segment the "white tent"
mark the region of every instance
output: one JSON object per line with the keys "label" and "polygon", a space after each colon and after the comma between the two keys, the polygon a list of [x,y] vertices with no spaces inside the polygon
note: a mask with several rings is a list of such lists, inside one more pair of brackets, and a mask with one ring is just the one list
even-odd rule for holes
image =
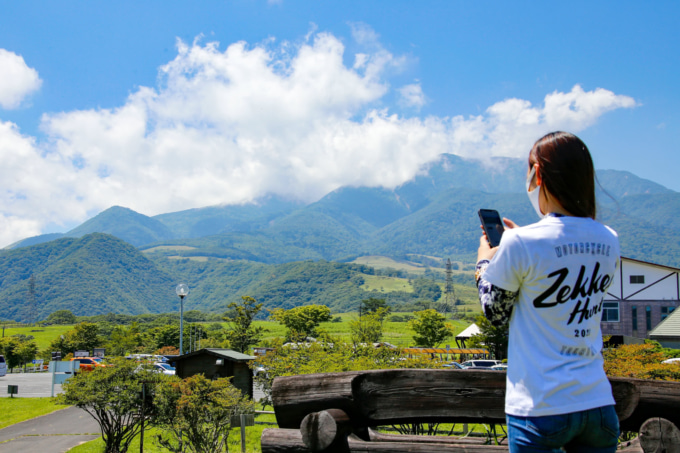
{"label": "white tent", "polygon": [[465,347],[465,342],[474,335],[481,333],[480,328],[474,323],[473,323],[460,333],[456,337],[456,343],[461,347]]}

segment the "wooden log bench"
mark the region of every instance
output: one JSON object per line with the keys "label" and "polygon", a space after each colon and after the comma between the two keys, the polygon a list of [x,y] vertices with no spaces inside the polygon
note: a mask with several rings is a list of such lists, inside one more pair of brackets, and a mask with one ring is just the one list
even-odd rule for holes
{"label": "wooden log bench", "polygon": [[[305,375],[275,378],[272,389],[272,399],[279,429],[265,429],[261,439],[262,453],[344,452],[415,452],[419,453],[450,452],[508,452],[507,441],[497,445],[484,445],[485,439],[468,437],[399,435],[379,433],[375,427],[411,424],[454,423],[504,425],[505,372],[462,370],[409,370],[383,370]],[[639,432],[637,438],[622,447],[621,452],[680,452],[680,382],[610,378],[622,431]]]}

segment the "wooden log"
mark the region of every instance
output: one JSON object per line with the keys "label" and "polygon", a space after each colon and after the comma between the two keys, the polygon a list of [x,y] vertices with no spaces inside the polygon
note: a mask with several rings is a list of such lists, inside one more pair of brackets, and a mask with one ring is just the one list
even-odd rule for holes
{"label": "wooden log", "polygon": [[[371,452],[380,453],[491,453],[495,452],[502,453],[507,453],[509,450],[507,446],[453,443],[443,442],[377,442],[365,441],[351,434],[348,438],[349,453],[367,453]],[[438,437],[436,436],[421,436],[424,437]]]}
{"label": "wooden log", "polygon": [[640,392],[636,382],[629,379],[619,378],[609,378],[612,387],[612,391],[616,404],[615,409],[620,422],[629,418],[633,414],[637,407],[639,402]]}
{"label": "wooden log", "polygon": [[[329,409],[324,411],[308,414],[303,420],[300,427],[302,439],[305,445],[313,452],[340,450],[346,450],[346,437],[351,431],[351,422],[347,414],[343,411],[339,409]],[[341,447],[336,449],[330,448],[333,445],[339,445],[345,443]]]}
{"label": "wooden log", "polygon": [[273,402],[279,428],[299,428],[301,421],[307,414],[331,408],[343,409],[357,426],[371,426],[407,423],[450,422],[504,423],[505,374],[500,372],[464,370],[378,370],[358,372],[321,374],[275,378],[272,390]]}
{"label": "wooden log", "polygon": [[[369,429],[369,433],[370,441],[375,442],[398,442],[407,443],[418,442],[431,443],[454,444],[463,445],[467,444],[474,445],[482,445],[486,444],[487,440],[485,437],[466,437],[444,436],[409,435],[395,434],[388,434],[382,433]],[[505,439],[500,443],[507,445],[507,440]]]}
{"label": "wooden log", "polygon": [[[680,426],[680,386],[680,382],[647,380],[637,379],[626,379],[635,385],[639,394],[638,402],[633,413],[627,418],[621,421],[621,429],[628,431],[639,432],[643,423],[650,418],[661,417],[671,422],[676,426]],[[615,377],[609,380],[614,381]]]}
{"label": "wooden log", "polygon": [[[302,420],[307,414],[331,408],[341,409],[349,416],[355,426],[373,426],[412,423],[440,422],[449,423],[504,423],[505,374],[500,372],[461,370],[410,370],[382,370],[283,377],[275,379],[272,392],[277,422],[281,428],[299,428]],[[610,378],[622,430],[638,432],[645,420],[654,417],[663,417],[680,427],[680,382],[656,381],[620,378]]]}
{"label": "wooden log", "polygon": [[[353,434],[347,437],[346,453],[365,453],[369,452],[390,453],[497,453],[508,453],[508,447],[504,446],[473,444],[455,444],[447,442],[378,442],[366,441]],[[262,453],[308,453],[312,452],[303,444],[301,432],[295,429],[265,429],[261,439]],[[437,437],[435,436],[421,436],[425,437]]]}
{"label": "wooden log", "polygon": [[505,423],[504,401],[505,395],[505,374],[488,371],[458,370],[386,370],[382,373],[370,373],[359,376],[353,382],[356,400],[361,402],[361,414],[377,425],[417,422],[458,422]]}
{"label": "wooden log", "polygon": [[639,436],[640,444],[645,453],[680,453],[680,429],[673,423],[663,418],[656,417],[645,421],[640,429]]}
{"label": "wooden log", "polygon": [[279,428],[298,429],[304,417],[309,413],[322,411],[331,408],[341,409],[353,419],[358,416],[352,393],[352,382],[354,378],[364,372],[346,372],[340,373],[310,374],[312,375],[280,377],[275,379],[272,386],[272,400]]}
{"label": "wooden log", "polygon": [[269,429],[264,429],[261,438],[261,447],[262,453],[311,453],[305,444],[304,444],[300,430],[296,429],[283,429],[267,428]]}

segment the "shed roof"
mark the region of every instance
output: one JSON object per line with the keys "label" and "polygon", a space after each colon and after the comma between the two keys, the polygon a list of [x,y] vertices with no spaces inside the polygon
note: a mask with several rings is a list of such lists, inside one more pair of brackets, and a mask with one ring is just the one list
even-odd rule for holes
{"label": "shed roof", "polygon": [[680,337],[680,309],[676,309],[664,320],[659,324],[655,328],[649,332],[649,338],[654,339],[668,337]]}
{"label": "shed roof", "polygon": [[479,327],[474,323],[473,323],[464,330],[459,334],[455,337],[458,338],[469,338],[474,335],[478,334],[481,332]]}
{"label": "shed roof", "polygon": [[245,361],[253,360],[257,357],[238,352],[230,349],[210,348],[204,348],[178,357],[176,360],[181,360],[203,354],[208,354],[219,357],[226,358],[232,361],[242,362]]}

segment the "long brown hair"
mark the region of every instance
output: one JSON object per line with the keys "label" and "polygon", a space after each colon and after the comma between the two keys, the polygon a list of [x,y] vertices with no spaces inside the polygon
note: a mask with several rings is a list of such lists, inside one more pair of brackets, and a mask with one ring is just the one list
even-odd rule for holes
{"label": "long brown hair", "polygon": [[557,200],[566,211],[575,216],[596,218],[595,187],[595,174],[592,159],[589,151],[585,144],[576,136],[570,133],[557,131],[547,134],[535,143],[529,155],[529,168],[538,162],[539,166],[538,171],[542,181],[542,188],[548,191],[553,198]]}

